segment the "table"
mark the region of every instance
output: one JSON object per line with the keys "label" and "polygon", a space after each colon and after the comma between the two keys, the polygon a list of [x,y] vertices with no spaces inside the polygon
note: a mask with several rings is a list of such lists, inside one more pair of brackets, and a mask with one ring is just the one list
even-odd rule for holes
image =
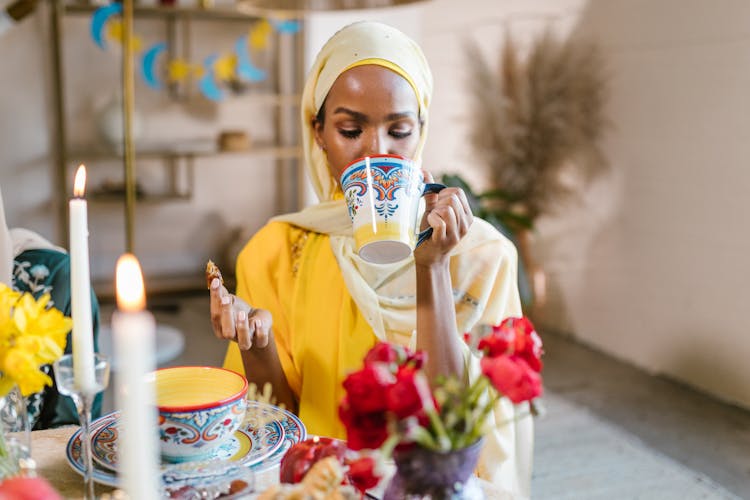
{"label": "table", "polygon": [[[76,426],[67,426],[58,428],[31,432],[31,443],[32,457],[36,461],[38,474],[48,480],[53,487],[66,499],[82,499],[84,487],[83,477],[73,470],[67,461],[65,453],[67,444],[71,436],[79,428]],[[275,467],[255,476],[255,483],[258,491],[262,491],[278,481],[278,467]],[[479,480],[486,499],[497,499],[501,500],[514,499],[511,494],[497,490],[492,484]],[[96,484],[96,496],[114,491],[112,487]]]}
{"label": "table", "polygon": [[[78,426],[67,426],[58,428],[31,432],[31,445],[32,457],[36,462],[38,475],[44,477],[65,499],[83,499],[84,487],[83,477],[72,469],[67,460],[65,452],[68,441],[74,432],[78,430]],[[255,476],[256,489],[263,490],[278,481],[278,467],[275,467]],[[96,483],[95,492],[97,496],[112,492],[114,488]]]}
{"label": "table", "polygon": [[[79,428],[76,426],[67,426],[58,428],[31,432],[31,444],[32,458],[37,462],[37,473],[49,481],[52,486],[65,498],[76,499],[83,499],[84,487],[83,477],[74,471],[68,463],[65,454],[66,446],[71,436]],[[111,492],[113,488],[97,484],[96,489],[97,496],[107,492]]]}

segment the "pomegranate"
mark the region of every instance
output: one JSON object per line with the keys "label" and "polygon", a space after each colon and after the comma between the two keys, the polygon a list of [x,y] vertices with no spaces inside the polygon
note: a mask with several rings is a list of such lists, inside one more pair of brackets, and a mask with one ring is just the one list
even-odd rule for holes
{"label": "pomegranate", "polygon": [[313,437],[300,442],[292,446],[285,454],[280,463],[280,479],[281,483],[299,483],[315,462],[323,458],[330,456],[335,456],[341,464],[344,464],[347,453],[347,448],[346,443],[340,440],[326,437]]}

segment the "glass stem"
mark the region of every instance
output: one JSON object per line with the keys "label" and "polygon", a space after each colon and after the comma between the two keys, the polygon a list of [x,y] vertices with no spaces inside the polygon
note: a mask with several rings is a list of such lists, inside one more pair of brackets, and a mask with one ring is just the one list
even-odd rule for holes
{"label": "glass stem", "polygon": [[90,430],[91,418],[91,410],[94,396],[83,391],[76,399],[76,403],[81,429],[81,438],[82,448],[81,450],[84,469],[85,488],[84,495],[84,500],[95,500],[92,459]]}
{"label": "glass stem", "polygon": [[1,417],[0,420],[0,482],[3,479],[12,475],[13,471],[11,456],[8,449],[8,445],[5,436],[5,430]]}

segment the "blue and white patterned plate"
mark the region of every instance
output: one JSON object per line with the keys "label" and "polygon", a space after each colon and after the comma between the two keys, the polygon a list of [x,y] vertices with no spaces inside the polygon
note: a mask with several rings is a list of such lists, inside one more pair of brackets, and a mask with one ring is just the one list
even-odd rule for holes
{"label": "blue and white patterned plate", "polygon": [[248,401],[248,406],[246,412],[246,421],[256,418],[264,419],[269,418],[280,423],[284,431],[284,439],[282,445],[270,456],[251,468],[256,472],[263,472],[280,464],[281,460],[288,449],[295,444],[307,438],[307,432],[305,426],[298,417],[288,410],[265,403],[254,401]]}
{"label": "blue and white patterned plate", "polygon": [[[71,467],[76,472],[82,475],[84,474],[84,469],[83,460],[81,454],[81,429],[77,429],[73,434],[69,440],[66,449],[66,458]],[[114,487],[118,487],[118,482],[117,477],[114,471],[100,467],[97,463],[93,463],[92,478],[98,483]],[[91,423],[90,432],[93,434],[100,426],[104,425],[115,418],[114,414],[110,414],[102,417]]]}
{"label": "blue and white patterned plate", "polygon": [[[295,415],[288,411],[268,404],[250,401],[248,417],[241,428],[246,431],[251,428],[259,415],[263,418],[268,432],[264,432],[259,439],[264,444],[258,448],[273,450],[267,455],[252,465],[242,461],[242,463],[227,461],[233,455],[223,456],[226,467],[215,467],[217,461],[180,464],[165,466],[163,482],[166,486],[190,483],[192,478],[201,483],[208,481],[207,475],[215,474],[223,476],[232,472],[234,467],[248,467],[255,472],[261,472],[278,465],[287,449],[307,436],[305,427]],[[73,470],[83,476],[83,461],[81,455],[80,428],[71,437],[66,448],[66,457]],[[96,460],[94,464],[93,477],[96,482],[115,487],[119,486],[116,471]],[[113,412],[94,421],[91,426],[92,437],[103,427],[116,422],[119,413]],[[277,443],[273,449],[271,443]]]}
{"label": "blue and white patterned plate", "polygon": [[[284,442],[284,431],[280,423],[270,418],[258,427],[251,422],[245,421],[235,433],[215,451],[213,459],[233,461],[241,465],[249,467],[260,462],[275,452]],[[101,467],[115,471],[118,470],[117,446],[119,415],[116,411],[113,418],[104,423],[91,433],[92,437],[92,457]]]}

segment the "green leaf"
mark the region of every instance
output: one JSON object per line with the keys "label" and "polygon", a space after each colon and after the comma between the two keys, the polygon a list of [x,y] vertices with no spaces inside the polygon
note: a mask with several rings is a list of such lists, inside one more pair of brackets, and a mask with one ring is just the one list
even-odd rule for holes
{"label": "green leaf", "polygon": [[494,189],[478,194],[478,198],[482,199],[499,199],[504,200],[508,202],[513,202],[518,201],[519,197],[518,196],[514,196],[510,193],[504,190],[500,189]]}

